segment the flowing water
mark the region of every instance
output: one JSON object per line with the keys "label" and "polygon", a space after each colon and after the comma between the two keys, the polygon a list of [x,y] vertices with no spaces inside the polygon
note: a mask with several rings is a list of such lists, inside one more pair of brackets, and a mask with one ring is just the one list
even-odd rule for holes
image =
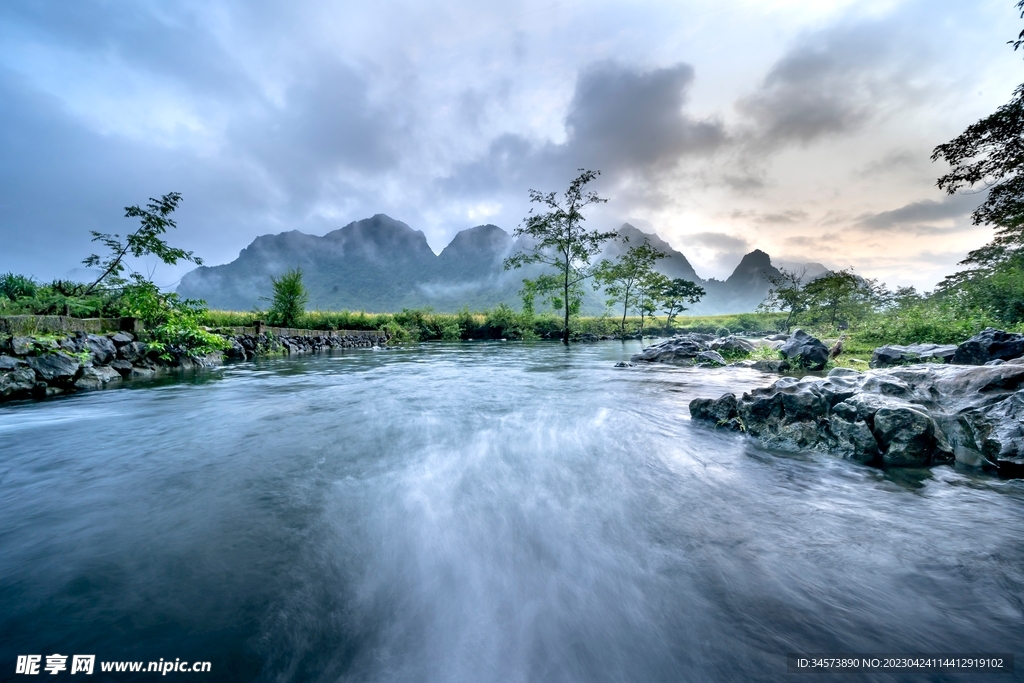
{"label": "flowing water", "polygon": [[[456,682],[783,681],[787,652],[1020,652],[1024,643],[1024,484],[943,466],[929,471],[884,472],[825,455],[769,453],[741,436],[690,423],[688,400],[765,385],[768,377],[751,371],[611,367],[640,346],[613,342],[590,345],[467,343],[237,364],[201,375],[0,408],[0,680],[29,680],[13,674],[16,654],[89,653],[101,660],[208,660],[212,674],[169,673],[167,680]],[[835,680],[971,680],[968,674],[848,675]],[[1018,674],[988,674],[982,680],[1020,679]],[[134,680],[129,673],[100,680]]]}

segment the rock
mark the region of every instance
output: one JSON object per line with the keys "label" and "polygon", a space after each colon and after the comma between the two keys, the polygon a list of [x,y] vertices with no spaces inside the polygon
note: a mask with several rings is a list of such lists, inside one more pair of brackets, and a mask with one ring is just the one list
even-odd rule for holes
{"label": "rock", "polygon": [[131,342],[118,348],[117,354],[120,359],[135,362],[145,358],[147,351],[146,343],[138,342]]}
{"label": "rock", "polygon": [[737,337],[734,334],[729,336],[710,342],[710,350],[717,351],[752,353],[756,348],[755,344],[747,340]]}
{"label": "rock", "polygon": [[133,366],[131,362],[119,359],[111,362],[109,366],[111,368],[118,372],[122,377],[127,376],[131,373]]}
{"label": "rock", "polygon": [[661,343],[650,346],[631,357],[631,361],[639,361],[677,363],[693,365],[698,354],[710,350],[707,341],[701,338],[702,335],[688,334],[675,336]]}
{"label": "rock", "polygon": [[812,371],[821,370],[827,364],[829,357],[829,349],[820,340],[799,329],[792,334],[789,340],[785,342],[779,350],[787,359],[800,365],[806,369]]}
{"label": "rock", "polygon": [[939,361],[948,363],[953,357],[957,349],[956,345],[922,344],[914,344],[909,346],[893,345],[888,345],[876,348],[873,353],[869,366],[873,368],[882,368],[921,362]]}
{"label": "rock", "polygon": [[621,362],[617,362],[614,366],[616,368],[629,368],[634,367],[634,363],[623,361],[619,361]]}
{"label": "rock", "polygon": [[768,336],[765,339],[769,341],[780,341],[784,342],[788,340],[791,336],[787,333],[781,333]]}
{"label": "rock", "polygon": [[107,366],[93,366],[84,368],[79,377],[74,384],[76,388],[83,389],[98,389],[111,382],[121,380],[121,374],[114,368]]}
{"label": "rock", "polygon": [[25,356],[31,354],[34,350],[33,341],[31,337],[15,336],[11,339],[11,350],[14,355]]}
{"label": "rock", "polygon": [[789,361],[781,360],[759,360],[754,362],[752,366],[755,369],[763,372],[774,373],[782,373],[792,368]]}
{"label": "rock", "polygon": [[69,383],[74,379],[81,366],[78,360],[61,352],[44,354],[39,356],[30,356],[25,360],[42,380],[48,383],[54,382]]}
{"label": "rock", "polygon": [[133,379],[146,379],[154,377],[156,372],[153,368],[133,366],[128,376]]}
{"label": "rock", "polygon": [[124,346],[126,344],[132,343],[135,339],[131,333],[122,331],[110,336],[110,340],[118,347]]}
{"label": "rock", "polygon": [[[745,393],[738,399],[730,393],[716,401],[695,398],[690,407],[693,418],[745,431],[768,446],[791,450],[814,449],[834,452],[860,462],[898,466],[923,466],[956,461],[964,465],[997,467],[1001,476],[1013,476],[1024,467],[1024,364],[1010,362],[991,366],[964,366],[930,363],[859,372],[837,368],[826,377],[782,378],[767,387]],[[735,423],[730,417],[735,405]]]}
{"label": "rock", "polygon": [[20,367],[27,367],[27,364],[24,360],[5,355],[0,355],[0,371],[9,371],[14,370]]}
{"label": "rock", "polygon": [[12,370],[0,372],[0,400],[7,400],[26,397],[30,396],[34,389],[36,382],[36,376],[34,371],[26,365],[21,367],[17,367]]}
{"label": "rock", "polygon": [[698,365],[706,367],[722,367],[728,364],[723,357],[716,351],[702,351],[695,356],[694,360]]}
{"label": "rock", "polygon": [[246,347],[235,338],[230,339],[231,347],[225,352],[225,356],[229,359],[244,360],[246,357]]}
{"label": "rock", "polygon": [[115,359],[117,353],[117,349],[114,343],[107,337],[93,334],[89,334],[86,339],[91,361],[95,365],[104,365]]}
{"label": "rock", "polygon": [[999,359],[1006,361],[1024,356],[1024,335],[997,330],[993,328],[987,328],[958,346],[951,362],[960,365],[982,365],[992,360]]}
{"label": "rock", "polygon": [[882,459],[885,464],[897,466],[925,466],[938,461],[951,461],[953,457],[945,457],[947,449],[939,449],[936,437],[936,426],[931,417],[922,410],[906,406],[880,408],[875,414],[873,420],[873,432],[882,452]]}

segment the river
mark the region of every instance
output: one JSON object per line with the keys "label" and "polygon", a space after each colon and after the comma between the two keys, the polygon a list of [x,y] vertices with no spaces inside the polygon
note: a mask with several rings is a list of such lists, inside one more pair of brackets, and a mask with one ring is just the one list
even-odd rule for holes
{"label": "river", "polygon": [[[886,472],[819,453],[766,452],[742,436],[690,423],[688,400],[765,385],[769,376],[743,369],[700,370],[653,366],[617,370],[612,365],[640,349],[636,342],[575,345],[494,342],[428,345],[236,364],[194,375],[0,409],[0,680],[28,680],[13,674],[16,655],[94,653],[98,660],[210,660],[212,674],[169,673],[166,680],[435,682],[784,681],[788,652],[1021,652],[1024,636],[1024,483],[946,467]],[[834,680],[970,680],[963,674],[841,675]],[[1018,673],[986,676],[984,680],[1021,679]]]}

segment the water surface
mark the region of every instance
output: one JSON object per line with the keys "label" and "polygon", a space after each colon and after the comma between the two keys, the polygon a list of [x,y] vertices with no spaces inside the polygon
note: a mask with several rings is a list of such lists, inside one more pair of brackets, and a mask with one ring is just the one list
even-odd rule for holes
{"label": "water surface", "polygon": [[[786,652],[1021,652],[1024,635],[1024,484],[948,468],[887,473],[826,455],[769,453],[742,437],[690,423],[688,400],[764,385],[767,376],[751,371],[611,367],[640,346],[611,342],[589,345],[472,343],[367,351],[233,365],[201,375],[0,408],[0,680],[13,679],[15,654],[93,653],[101,660],[209,659],[215,672],[194,680],[467,682],[770,681],[786,679]],[[852,677],[858,680],[969,680],[966,674]]]}

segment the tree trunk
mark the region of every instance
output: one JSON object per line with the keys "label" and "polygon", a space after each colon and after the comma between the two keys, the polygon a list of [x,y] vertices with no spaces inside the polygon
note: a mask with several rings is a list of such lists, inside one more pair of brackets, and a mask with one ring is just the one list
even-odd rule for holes
{"label": "tree trunk", "polygon": [[566,274],[564,288],[564,323],[562,340],[564,345],[568,346],[570,334],[569,326],[570,308],[569,293],[568,274],[568,270],[566,270]]}

